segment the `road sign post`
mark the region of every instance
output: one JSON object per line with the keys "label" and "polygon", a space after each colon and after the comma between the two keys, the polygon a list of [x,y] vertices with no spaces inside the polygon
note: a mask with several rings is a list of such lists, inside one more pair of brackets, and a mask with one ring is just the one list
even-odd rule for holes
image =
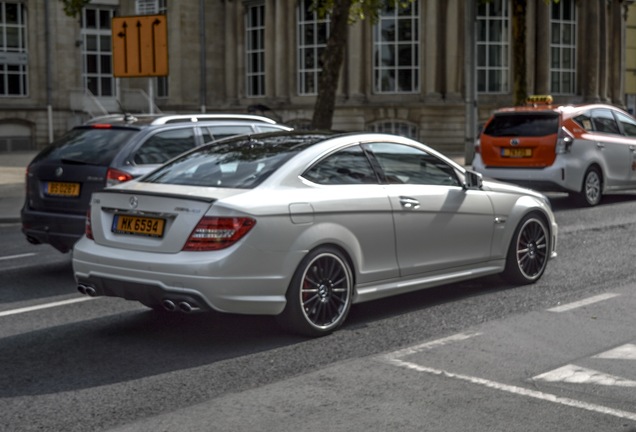
{"label": "road sign post", "polygon": [[118,77],[143,77],[168,76],[167,24],[166,15],[143,15],[141,16],[115,17],[112,20],[113,68],[113,76]]}

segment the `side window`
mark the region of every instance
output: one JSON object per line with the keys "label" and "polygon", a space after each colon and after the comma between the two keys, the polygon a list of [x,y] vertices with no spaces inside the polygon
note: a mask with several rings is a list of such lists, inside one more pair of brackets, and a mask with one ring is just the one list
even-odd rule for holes
{"label": "side window", "polygon": [[582,127],[587,131],[593,131],[594,129],[592,123],[591,113],[589,112],[585,112],[573,118],[573,120],[577,122]]}
{"label": "side window", "polygon": [[373,153],[378,161],[389,183],[394,184],[417,184],[434,185],[457,186],[461,185],[453,168],[440,159],[417,148],[401,144],[375,143],[366,145]]}
{"label": "side window", "polygon": [[148,164],[161,164],[182,153],[195,147],[196,143],[193,128],[189,127],[160,132],[156,133],[148,138],[135,153],[134,162],[141,165]]}
{"label": "side window", "polygon": [[[249,125],[221,125],[217,126],[211,126],[207,127],[208,131],[212,136],[212,140],[217,140],[228,137],[232,136],[245,134],[249,134],[253,133],[253,128]],[[205,137],[205,131],[204,134]]]}
{"label": "side window", "polygon": [[622,127],[625,135],[631,137],[636,137],[636,120],[621,113],[616,113],[618,120]]}
{"label": "side window", "polygon": [[357,146],[353,146],[330,155],[321,160],[306,171],[303,175],[303,177],[315,183],[332,185],[339,184],[378,184],[377,178],[367,157],[361,147]]}
{"label": "side window", "polygon": [[615,134],[620,134],[618,126],[613,116],[611,111],[607,109],[600,109],[592,111],[592,121],[594,126],[594,130],[598,132],[604,133]]}

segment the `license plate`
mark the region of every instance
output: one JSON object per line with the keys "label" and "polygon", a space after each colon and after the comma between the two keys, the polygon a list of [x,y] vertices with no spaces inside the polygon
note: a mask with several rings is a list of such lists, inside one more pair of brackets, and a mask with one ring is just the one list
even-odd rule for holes
{"label": "license plate", "polygon": [[531,157],[532,155],[532,149],[530,148],[503,148],[501,151],[503,157],[521,158],[526,157]]}
{"label": "license plate", "polygon": [[75,197],[79,196],[80,192],[80,183],[58,182],[48,182],[46,190],[47,195],[58,196]]}
{"label": "license plate", "polygon": [[147,217],[120,215],[115,215],[112,227],[112,232],[116,233],[148,236],[155,237],[162,237],[164,233],[165,219]]}

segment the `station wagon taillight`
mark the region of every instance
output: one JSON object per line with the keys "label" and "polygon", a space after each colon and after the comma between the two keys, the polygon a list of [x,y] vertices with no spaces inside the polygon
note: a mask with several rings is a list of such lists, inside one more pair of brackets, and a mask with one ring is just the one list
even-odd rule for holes
{"label": "station wagon taillight", "polygon": [[224,249],[234,244],[249,232],[256,223],[255,219],[244,217],[203,217],[191,234],[183,249],[185,251],[207,251]]}
{"label": "station wagon taillight", "polygon": [[555,149],[555,154],[562,154],[569,153],[571,149],[572,144],[574,141],[574,137],[565,127],[561,127],[558,134]]}
{"label": "station wagon taillight", "polygon": [[133,177],[131,174],[121,171],[115,169],[109,168],[107,172],[106,179],[106,187],[111,186],[119,184],[133,179]]}

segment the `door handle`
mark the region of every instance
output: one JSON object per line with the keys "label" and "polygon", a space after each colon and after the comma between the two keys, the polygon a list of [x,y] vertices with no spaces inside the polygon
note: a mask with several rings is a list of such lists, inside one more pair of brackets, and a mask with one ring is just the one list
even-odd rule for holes
{"label": "door handle", "polygon": [[421,206],[418,200],[412,198],[401,196],[400,199],[400,204],[406,209],[417,209]]}
{"label": "door handle", "polygon": [[597,148],[601,149],[605,148],[605,145],[603,143],[597,142],[596,144]]}

